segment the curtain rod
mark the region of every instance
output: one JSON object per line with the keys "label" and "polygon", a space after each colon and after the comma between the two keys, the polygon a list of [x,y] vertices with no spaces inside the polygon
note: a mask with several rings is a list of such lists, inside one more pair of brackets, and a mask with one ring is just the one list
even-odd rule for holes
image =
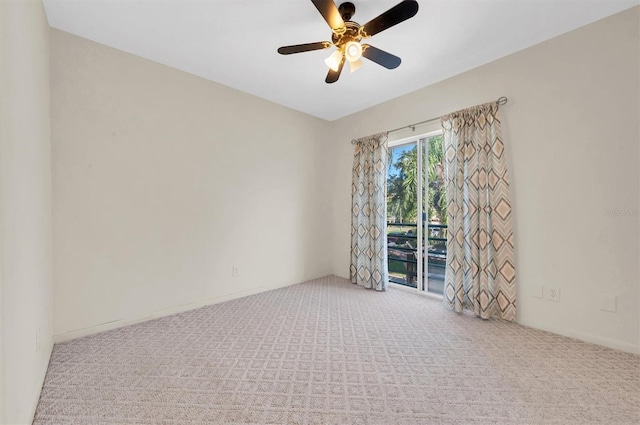
{"label": "curtain rod", "polygon": [[[433,118],[416,123],[397,128],[389,131],[388,133],[390,133],[394,132],[408,128],[411,128],[414,132],[416,126],[427,123],[435,121],[440,119],[442,117],[437,117]],[[503,105],[507,103],[508,102],[508,98],[504,96],[503,96],[499,98],[494,102],[498,105]]]}

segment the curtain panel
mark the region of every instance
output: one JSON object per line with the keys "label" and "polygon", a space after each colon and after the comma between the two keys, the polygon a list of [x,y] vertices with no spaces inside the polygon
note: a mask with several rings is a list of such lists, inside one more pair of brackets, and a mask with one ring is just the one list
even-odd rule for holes
{"label": "curtain panel", "polygon": [[388,284],[387,247],[386,240],[386,177],[388,156],[387,139],[387,133],[381,133],[375,135],[351,141],[355,146],[355,150],[352,174],[352,209],[350,278],[352,282],[361,286],[379,291],[386,291]]}
{"label": "curtain panel", "polygon": [[493,102],[453,113],[441,119],[444,141],[448,225],[449,229],[444,294],[445,303],[457,312],[467,309],[484,318],[496,317],[514,322],[516,315],[516,278],[511,207],[509,192],[509,179],[506,165],[498,105]]}

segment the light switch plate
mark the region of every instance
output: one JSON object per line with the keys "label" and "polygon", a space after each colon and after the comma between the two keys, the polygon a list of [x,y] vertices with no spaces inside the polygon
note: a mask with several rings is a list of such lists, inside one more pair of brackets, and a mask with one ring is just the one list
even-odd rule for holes
{"label": "light switch plate", "polygon": [[560,300],[560,289],[556,287],[545,287],[544,290],[545,295],[545,299],[552,301],[559,302]]}

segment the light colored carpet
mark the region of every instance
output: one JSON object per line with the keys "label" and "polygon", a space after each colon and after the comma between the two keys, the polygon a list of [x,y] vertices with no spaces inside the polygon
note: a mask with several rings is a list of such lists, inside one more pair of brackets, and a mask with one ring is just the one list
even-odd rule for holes
{"label": "light colored carpet", "polygon": [[637,424],[640,419],[640,357],[509,323],[455,314],[434,300],[394,288],[385,293],[364,290],[341,278],[329,277],[55,345],[35,419],[36,424],[472,424]]}

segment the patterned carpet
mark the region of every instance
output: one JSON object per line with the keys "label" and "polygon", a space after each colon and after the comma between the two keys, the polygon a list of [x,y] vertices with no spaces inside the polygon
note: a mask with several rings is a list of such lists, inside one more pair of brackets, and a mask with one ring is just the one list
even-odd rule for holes
{"label": "patterned carpet", "polygon": [[394,288],[385,293],[364,290],[340,278],[329,277],[55,345],[35,419],[35,424],[416,424],[635,424],[640,422],[640,357],[509,323],[493,320],[487,321],[447,311],[440,302]]}

